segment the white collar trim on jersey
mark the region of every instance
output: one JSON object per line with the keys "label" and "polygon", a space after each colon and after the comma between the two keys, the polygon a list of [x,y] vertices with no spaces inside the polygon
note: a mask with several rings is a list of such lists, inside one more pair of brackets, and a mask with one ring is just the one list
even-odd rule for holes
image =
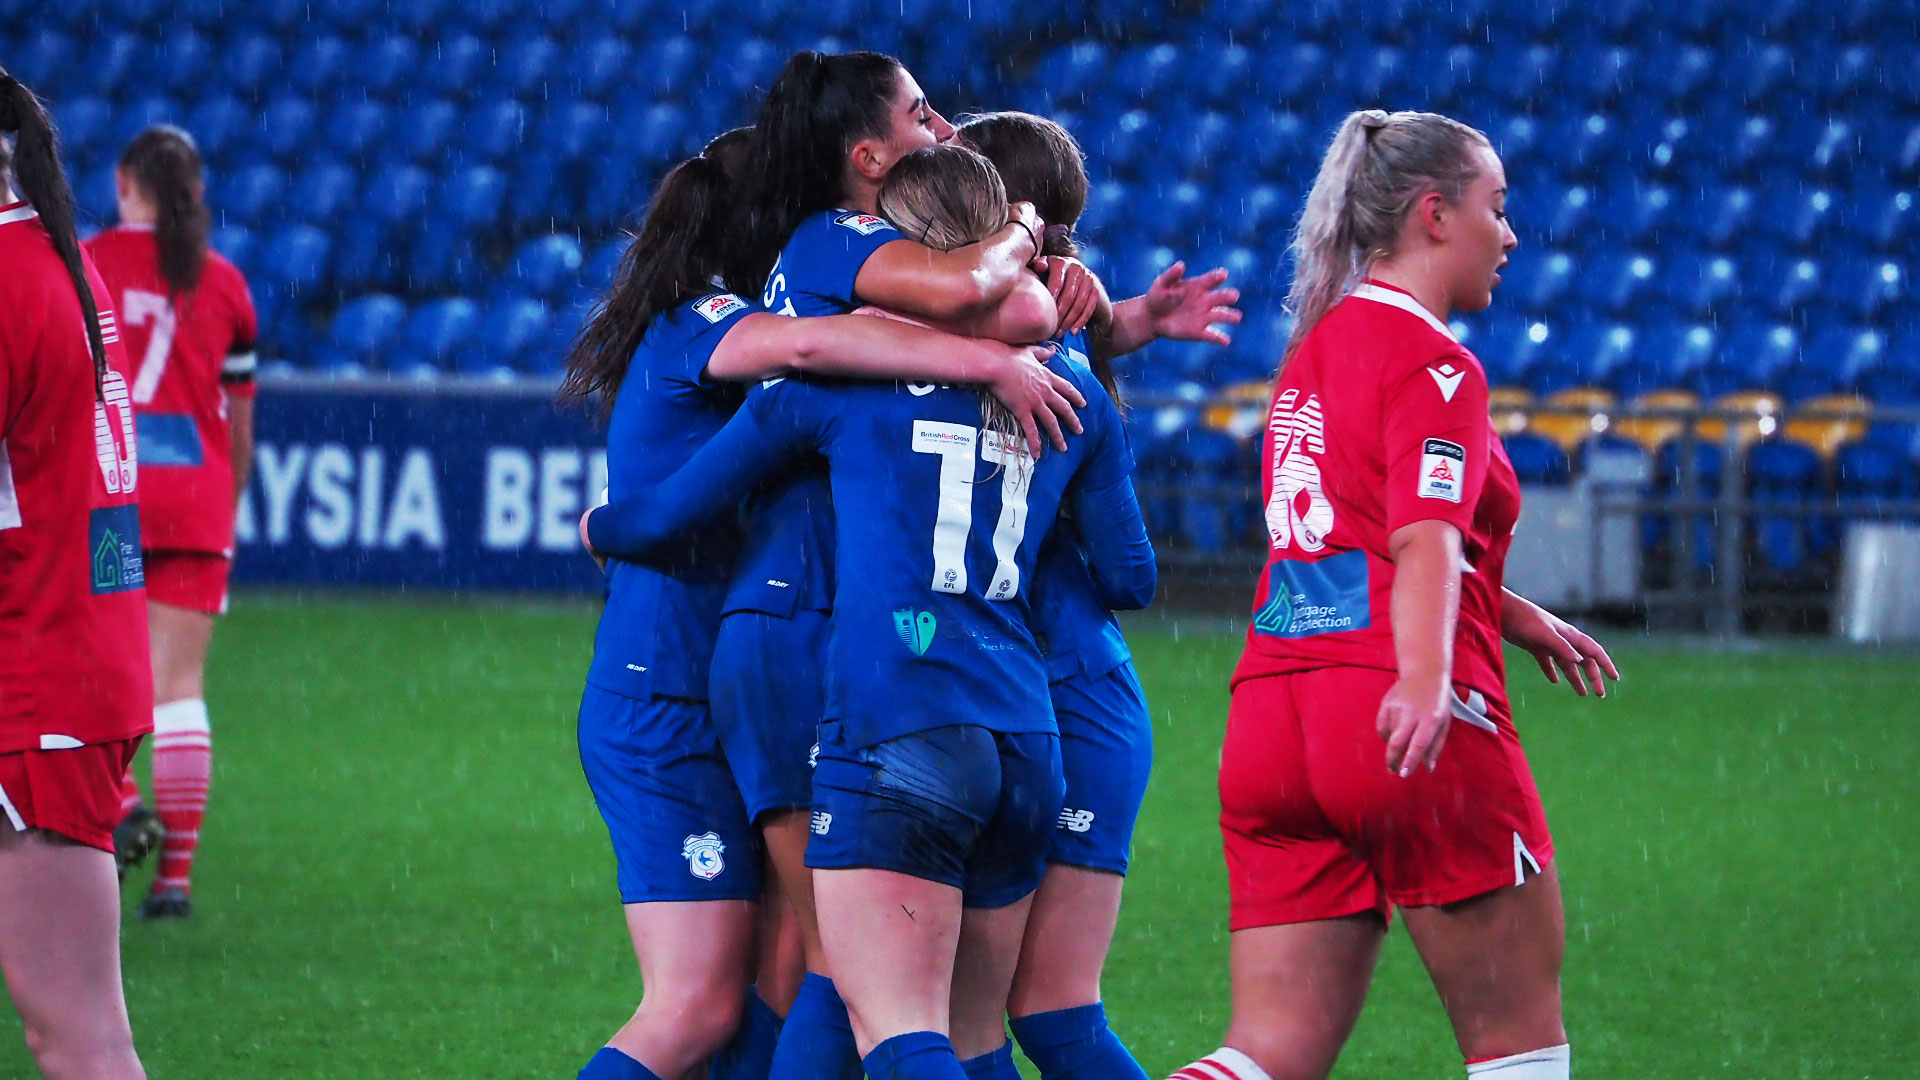
{"label": "white collar trim on jersey", "polygon": [[1369,283],[1364,282],[1355,287],[1351,295],[1358,298],[1374,301],[1412,313],[1425,321],[1436,331],[1458,345],[1458,338],[1445,323],[1441,321],[1409,294]]}
{"label": "white collar trim on jersey", "polygon": [[115,226],[116,229],[140,232],[154,232],[158,229],[155,222],[124,222]]}
{"label": "white collar trim on jersey", "polygon": [[29,204],[23,203],[0,211],[0,225],[10,224],[15,222],[33,219],[37,217],[37,211]]}

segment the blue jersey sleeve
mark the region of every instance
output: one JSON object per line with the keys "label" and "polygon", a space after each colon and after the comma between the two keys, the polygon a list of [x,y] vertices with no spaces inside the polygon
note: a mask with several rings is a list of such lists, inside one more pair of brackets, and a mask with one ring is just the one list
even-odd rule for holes
{"label": "blue jersey sleeve", "polygon": [[642,488],[593,511],[588,523],[589,542],[597,554],[617,558],[645,561],[660,546],[731,508],[760,480],[796,453],[820,446],[833,400],[815,387],[789,380],[775,380],[749,393],[746,405],[682,467],[661,483]]}
{"label": "blue jersey sleeve", "polygon": [[866,261],[881,248],[903,236],[883,218],[854,211],[827,211],[805,219],[794,231],[768,280],[762,302],[770,311],[791,316],[811,316],[843,313],[859,305],[854,293],[857,278]]}
{"label": "blue jersey sleeve", "polygon": [[1094,440],[1084,464],[1076,475],[1068,496],[1082,547],[1102,604],[1111,610],[1137,609],[1149,606],[1157,588],[1157,564],[1132,483],[1133,462],[1120,416],[1110,396],[1094,381],[1087,378],[1084,388],[1090,422],[1085,425]]}
{"label": "blue jersey sleeve", "polygon": [[666,324],[659,345],[667,350],[664,360],[672,375],[695,385],[715,382],[706,375],[706,368],[714,350],[735,325],[758,308],[743,297],[730,293],[718,292],[703,296],[675,311]]}

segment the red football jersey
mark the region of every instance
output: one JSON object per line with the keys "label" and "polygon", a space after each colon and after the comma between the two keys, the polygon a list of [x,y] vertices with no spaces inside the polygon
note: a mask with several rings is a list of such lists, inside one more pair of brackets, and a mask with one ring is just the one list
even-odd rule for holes
{"label": "red football jersey", "polygon": [[1406,292],[1368,280],[1314,326],[1278,378],[1264,443],[1266,518],[1270,541],[1269,561],[1257,586],[1254,616],[1234,680],[1340,665],[1396,671],[1389,602],[1396,566],[1387,558],[1389,537],[1398,528],[1422,520],[1446,520],[1461,529],[1465,557],[1452,678],[1457,684],[1505,697],[1500,615],[1504,562],[1520,507],[1519,482],[1491,425],[1485,371],[1444,325]]}
{"label": "red football jersey", "polygon": [[123,225],[100,233],[86,243],[109,287],[134,372],[131,388],[142,451],[143,483],[140,503],[144,544],[148,549],[232,553],[235,501],[227,395],[252,395],[255,361],[256,315],[246,282],[236,267],[217,253],[210,252],[199,283],[192,292],[172,298],[159,270],[159,252],[151,227]]}
{"label": "red football jersey", "polygon": [[18,202],[0,207],[0,333],[0,563],[0,753],[74,747],[131,738],[151,731],[153,701],[139,513],[135,420],[124,372],[126,365],[104,283],[83,253],[83,261],[96,298],[110,366],[101,403],[80,302],[65,267],[32,207]]}

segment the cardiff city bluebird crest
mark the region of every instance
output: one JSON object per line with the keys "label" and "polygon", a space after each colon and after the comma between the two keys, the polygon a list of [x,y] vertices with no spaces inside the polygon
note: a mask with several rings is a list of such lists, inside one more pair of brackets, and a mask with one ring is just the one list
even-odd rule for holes
{"label": "cardiff city bluebird crest", "polygon": [[710,882],[725,870],[723,854],[726,847],[716,833],[708,832],[703,834],[688,836],[684,841],[682,854],[688,861],[690,874]]}

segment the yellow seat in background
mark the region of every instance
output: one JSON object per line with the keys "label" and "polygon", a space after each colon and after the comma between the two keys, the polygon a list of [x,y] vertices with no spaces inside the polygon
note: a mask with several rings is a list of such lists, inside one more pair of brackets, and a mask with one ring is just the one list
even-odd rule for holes
{"label": "yellow seat in background", "polygon": [[1610,415],[1617,407],[1617,398],[1611,391],[1596,387],[1575,387],[1556,392],[1545,399],[1544,404],[1579,411],[1564,413],[1535,413],[1532,419],[1531,431],[1549,439],[1571,454],[1590,437],[1607,429],[1611,422]]}
{"label": "yellow seat in background", "polygon": [[[1784,428],[1785,437],[1813,447],[1827,460],[1831,460],[1840,446],[1863,438],[1868,428],[1866,416],[1872,405],[1864,398],[1855,394],[1836,393],[1818,396],[1802,402],[1787,419]],[[1816,417],[1803,415],[1815,411],[1838,415]]]}
{"label": "yellow seat in background", "polygon": [[[1682,434],[1686,424],[1680,418],[1658,417],[1628,417],[1619,417],[1612,425],[1617,434],[1638,444],[1650,455],[1655,454],[1660,446]],[[1674,389],[1648,391],[1633,399],[1630,407],[1652,409],[1693,409],[1699,406],[1699,398],[1689,391]]]}

